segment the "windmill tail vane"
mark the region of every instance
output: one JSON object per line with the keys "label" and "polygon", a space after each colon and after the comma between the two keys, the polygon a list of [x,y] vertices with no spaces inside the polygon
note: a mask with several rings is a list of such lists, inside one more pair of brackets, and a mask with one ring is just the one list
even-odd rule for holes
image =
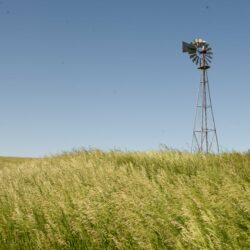
{"label": "windmill tail vane", "polygon": [[192,145],[192,151],[208,153],[211,152],[219,152],[219,146],[212,105],[210,90],[207,71],[210,67],[212,61],[213,53],[211,48],[207,42],[201,38],[196,38],[190,43],[182,42],[182,52],[187,53],[194,64],[198,65],[198,69],[200,70],[200,83],[197,101],[196,108],[196,112],[194,126],[193,130]]}

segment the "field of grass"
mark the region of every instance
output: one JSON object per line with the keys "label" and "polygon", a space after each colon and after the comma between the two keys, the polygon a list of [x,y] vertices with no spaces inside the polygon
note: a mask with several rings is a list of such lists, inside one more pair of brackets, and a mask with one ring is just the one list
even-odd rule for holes
{"label": "field of grass", "polygon": [[73,152],[41,159],[0,158],[0,249],[6,250],[17,249],[194,249],[250,249],[250,154],[228,153],[217,155],[195,155],[183,152],[166,151],[150,152],[104,152],[97,150],[80,150]]}
{"label": "field of grass", "polygon": [[31,159],[31,158],[14,157],[1,157],[0,155],[0,171],[3,167],[4,168],[8,167],[9,168],[13,167],[16,168],[16,166]]}

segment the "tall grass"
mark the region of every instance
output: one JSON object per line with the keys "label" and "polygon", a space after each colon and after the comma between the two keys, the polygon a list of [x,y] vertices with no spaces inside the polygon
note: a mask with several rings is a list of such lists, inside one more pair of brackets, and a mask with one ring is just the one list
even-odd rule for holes
{"label": "tall grass", "polygon": [[183,152],[166,151],[138,153],[112,151],[107,153],[97,150],[86,151],[82,150],[47,158],[18,162],[15,167],[0,167],[0,249],[147,249],[250,249],[250,154],[228,153],[217,155],[195,155]]}

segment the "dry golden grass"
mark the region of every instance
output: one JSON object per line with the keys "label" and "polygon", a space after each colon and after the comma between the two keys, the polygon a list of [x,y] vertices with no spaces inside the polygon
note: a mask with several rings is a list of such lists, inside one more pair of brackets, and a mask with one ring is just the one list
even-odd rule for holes
{"label": "dry golden grass", "polygon": [[217,155],[194,155],[189,153],[170,151],[146,152],[126,152],[114,151],[105,153],[98,150],[81,150],[61,155],[39,159],[13,160],[9,166],[10,161],[0,158],[0,249],[124,249],[250,249],[250,154],[228,153]]}

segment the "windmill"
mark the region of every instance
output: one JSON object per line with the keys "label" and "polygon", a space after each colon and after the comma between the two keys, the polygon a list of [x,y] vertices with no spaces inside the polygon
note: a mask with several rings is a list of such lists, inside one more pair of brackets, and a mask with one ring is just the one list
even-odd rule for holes
{"label": "windmill", "polygon": [[219,152],[219,149],[217,133],[215,123],[212,106],[210,91],[208,78],[207,71],[210,67],[209,65],[212,60],[212,50],[208,43],[201,38],[196,38],[190,43],[182,42],[182,51],[189,54],[190,59],[197,65],[201,73],[200,80],[200,84],[196,107],[196,112],[194,126],[193,130],[192,147],[192,151],[205,152],[205,153],[214,152]]}

